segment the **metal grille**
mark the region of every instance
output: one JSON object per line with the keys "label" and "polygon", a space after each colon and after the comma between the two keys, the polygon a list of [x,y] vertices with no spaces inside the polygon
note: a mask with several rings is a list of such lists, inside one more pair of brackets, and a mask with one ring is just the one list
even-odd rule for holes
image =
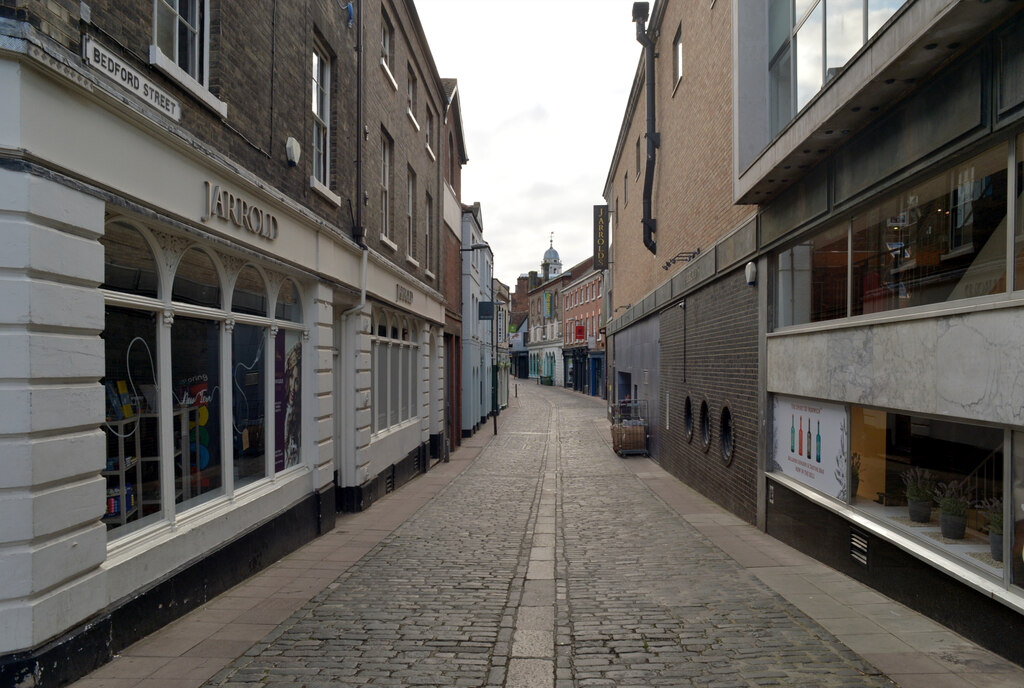
{"label": "metal grille", "polygon": [[868,545],[868,534],[856,528],[851,528],[850,535],[850,553],[852,558],[859,563],[864,566],[868,565],[869,550]]}

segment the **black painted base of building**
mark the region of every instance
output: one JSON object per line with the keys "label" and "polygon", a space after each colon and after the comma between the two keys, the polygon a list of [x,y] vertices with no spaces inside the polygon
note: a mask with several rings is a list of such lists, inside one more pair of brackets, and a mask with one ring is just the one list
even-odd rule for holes
{"label": "black painted base of building", "polygon": [[429,469],[430,443],[423,443],[403,458],[360,486],[348,487],[339,487],[337,502],[339,510],[345,512],[359,512],[365,510],[384,495],[391,492]]}
{"label": "black painted base of building", "polygon": [[[1024,645],[1018,640],[1024,636],[1024,616],[911,555],[881,538],[867,532],[833,512],[809,501],[782,485],[768,479],[770,502],[767,507],[767,533],[779,540],[915,610],[1012,662],[1024,665]],[[851,538],[855,535],[867,538],[867,565],[862,564],[851,557]]]}
{"label": "black painted base of building", "polygon": [[36,688],[53,688],[71,683],[110,661],[118,652],[214,598],[320,535],[334,528],[336,515],[334,486],[310,495],[294,507],[187,566],[146,590],[136,593],[60,637],[34,649],[0,657],[0,686],[32,686]]}

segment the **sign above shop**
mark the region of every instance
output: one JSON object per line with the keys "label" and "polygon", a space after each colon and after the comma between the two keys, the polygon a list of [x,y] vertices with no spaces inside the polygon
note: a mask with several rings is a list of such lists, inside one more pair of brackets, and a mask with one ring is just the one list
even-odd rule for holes
{"label": "sign above shop", "polygon": [[181,104],[163,89],[157,86],[149,79],[124,61],[88,36],[83,36],[83,56],[87,64],[122,86],[150,105],[175,121],[181,121]]}
{"label": "sign above shop", "polygon": [[238,227],[272,241],[278,237],[278,219],[269,212],[239,196],[208,181],[205,181],[205,210],[200,219],[204,223],[215,217],[223,221],[229,222]]}
{"label": "sign above shop", "polygon": [[593,230],[593,244],[594,270],[607,270],[609,265],[608,254],[607,222],[608,222],[608,205],[594,205]]}
{"label": "sign above shop", "polygon": [[396,298],[398,302],[409,304],[412,304],[414,299],[414,292],[410,289],[400,284],[396,284]]}

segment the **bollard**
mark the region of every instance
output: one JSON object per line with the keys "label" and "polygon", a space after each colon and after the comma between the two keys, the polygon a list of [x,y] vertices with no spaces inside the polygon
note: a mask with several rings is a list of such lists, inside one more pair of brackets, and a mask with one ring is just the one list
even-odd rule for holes
{"label": "bollard", "polygon": [[516,384],[515,387],[515,398],[518,398],[518,384]]}

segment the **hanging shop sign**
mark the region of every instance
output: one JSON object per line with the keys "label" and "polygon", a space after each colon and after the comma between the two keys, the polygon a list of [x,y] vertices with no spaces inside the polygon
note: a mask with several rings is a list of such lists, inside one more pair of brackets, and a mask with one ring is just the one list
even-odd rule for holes
{"label": "hanging shop sign", "polygon": [[543,292],[543,314],[545,318],[553,317],[554,313],[553,298],[553,292]]}
{"label": "hanging shop sign", "polygon": [[224,222],[228,222],[251,233],[272,241],[278,237],[278,222],[276,217],[269,212],[230,191],[205,180],[205,209],[200,219],[204,223],[216,218]]}
{"label": "hanging shop sign", "polygon": [[180,121],[181,115],[180,103],[167,92],[158,86],[119,57],[86,35],[83,40],[83,56],[87,64],[134,94],[149,105],[176,121]]}
{"label": "hanging shop sign", "polygon": [[608,205],[594,205],[594,212],[593,229],[594,237],[593,246],[594,270],[604,270],[608,269],[608,250],[607,231],[608,209]]}
{"label": "hanging shop sign", "polygon": [[773,472],[781,473],[832,497],[845,500],[848,469],[847,413],[844,406],[791,397],[774,396],[773,448],[770,467]]}

